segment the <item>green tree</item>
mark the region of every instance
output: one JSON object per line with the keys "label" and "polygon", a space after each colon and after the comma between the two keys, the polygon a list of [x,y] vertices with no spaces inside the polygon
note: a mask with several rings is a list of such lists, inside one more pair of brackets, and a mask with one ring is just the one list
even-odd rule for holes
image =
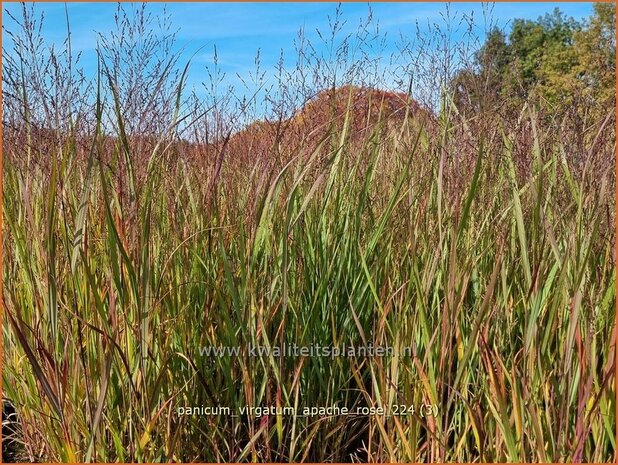
{"label": "green tree", "polygon": [[518,97],[540,96],[553,104],[560,103],[569,103],[577,84],[571,72],[578,63],[577,53],[573,45],[575,33],[581,29],[581,25],[573,19],[565,16],[557,7],[553,12],[542,17],[535,21],[519,19],[514,21],[509,40],[515,72],[510,78],[510,87]]}
{"label": "green tree", "polygon": [[505,33],[498,28],[494,28],[489,33],[483,46],[475,53],[473,66],[460,71],[455,77],[452,83],[456,102],[460,108],[476,111],[482,111],[494,104],[500,95],[507,69],[511,61],[510,52]]}

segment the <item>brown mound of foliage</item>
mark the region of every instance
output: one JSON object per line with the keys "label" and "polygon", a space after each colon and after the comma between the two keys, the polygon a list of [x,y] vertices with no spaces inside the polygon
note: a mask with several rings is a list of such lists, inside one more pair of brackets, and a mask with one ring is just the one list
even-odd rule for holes
{"label": "brown mound of foliage", "polygon": [[276,121],[256,121],[241,131],[231,136],[224,146],[226,162],[234,166],[265,164],[270,166],[274,163],[279,166],[288,162],[291,157],[299,153],[309,155],[322,143],[327,147],[332,148],[327,139],[331,136],[339,137],[347,119],[348,128],[347,134],[352,144],[365,138],[376,130],[387,131],[399,128],[406,118],[413,118],[427,122],[433,119],[431,113],[424,109],[407,94],[356,86],[345,86],[319,92],[314,98],[310,100],[290,118]]}
{"label": "brown mound of foliage", "polygon": [[363,143],[376,132],[380,143],[386,143],[394,137],[382,137],[387,134],[398,134],[406,123],[412,123],[407,129],[422,125],[431,131],[436,125],[435,115],[423,108],[407,94],[357,86],[344,86],[319,92],[288,118],[255,121],[239,131],[206,143],[177,146],[179,155],[183,156],[191,166],[193,175],[199,177],[203,195],[209,200],[224,192],[227,196],[236,197],[265,188],[276,175],[292,160],[317,156],[316,170],[311,176],[317,176],[323,163],[336,152],[347,124],[345,150],[354,157],[364,157],[368,144]]}
{"label": "brown mound of foliage", "polygon": [[[174,146],[178,154],[187,160],[192,167],[192,173],[200,179],[204,195],[209,198],[222,189],[232,196],[240,195],[239,189],[244,192],[258,190],[268,184],[268,180],[277,175],[286,164],[296,158],[318,155],[318,159],[324,161],[336,152],[344,126],[347,124],[345,148],[355,156],[362,156],[362,143],[376,131],[380,137],[388,133],[398,133],[406,122],[421,124],[430,131],[436,127],[435,115],[423,108],[407,94],[357,86],[344,86],[319,92],[287,119],[255,121],[239,131],[206,143],[181,143]],[[378,137],[383,142],[390,138]]]}

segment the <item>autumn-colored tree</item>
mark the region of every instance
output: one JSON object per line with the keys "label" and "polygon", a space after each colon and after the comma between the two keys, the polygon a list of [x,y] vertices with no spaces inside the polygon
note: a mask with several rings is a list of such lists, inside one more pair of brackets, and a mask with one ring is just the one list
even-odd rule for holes
{"label": "autumn-colored tree", "polygon": [[521,108],[524,102],[536,102],[550,115],[560,115],[577,107],[579,114],[602,116],[608,107],[615,108],[615,4],[599,3],[594,5],[594,12],[589,20],[580,22],[566,16],[558,9],[535,20],[515,19],[508,36],[498,28],[490,31],[484,44],[477,53],[473,65],[458,73],[452,83],[456,101],[463,111],[478,111],[502,105],[508,110]]}
{"label": "autumn-colored tree", "polygon": [[615,32],[616,18],[616,6],[612,3],[594,3],[594,14],[590,20],[588,27],[575,34],[575,44],[578,60],[578,65],[575,71],[580,80],[585,86],[584,94],[591,106],[602,112],[615,107],[616,57],[616,36]]}

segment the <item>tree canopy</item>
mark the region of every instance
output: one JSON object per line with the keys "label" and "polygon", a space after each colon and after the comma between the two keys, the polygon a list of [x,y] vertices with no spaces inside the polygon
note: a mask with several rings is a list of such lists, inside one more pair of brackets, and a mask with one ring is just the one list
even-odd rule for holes
{"label": "tree canopy", "polygon": [[534,20],[515,19],[509,33],[496,28],[489,32],[483,45],[475,55],[471,65],[457,74],[452,83],[455,98],[463,111],[481,111],[501,105],[508,109],[521,107],[524,101],[535,101],[540,103],[548,113],[555,114],[577,107],[578,111],[588,114],[600,115],[615,107],[615,87],[616,77],[615,4],[605,3],[595,3],[593,15],[588,19],[580,22],[568,17],[557,8],[553,12]]}

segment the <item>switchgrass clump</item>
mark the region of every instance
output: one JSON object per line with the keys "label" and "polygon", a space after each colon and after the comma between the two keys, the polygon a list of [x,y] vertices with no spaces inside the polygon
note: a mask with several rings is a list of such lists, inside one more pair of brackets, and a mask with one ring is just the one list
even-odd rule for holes
{"label": "switchgrass clump", "polygon": [[[185,96],[188,67],[175,68],[176,58],[163,53],[152,93],[126,101],[127,82],[112,54],[101,45],[99,72],[88,85],[75,83],[83,93],[80,106],[58,114],[64,100],[49,101],[30,74],[55,72],[35,66],[42,54],[26,48],[34,40],[24,40],[5,69],[3,137],[3,392],[19,411],[21,444],[28,460],[97,462],[354,461],[389,462],[603,462],[615,460],[615,220],[614,123],[591,126],[586,154],[565,143],[533,100],[511,118],[463,115],[445,87],[438,108],[422,108],[405,93],[385,93],[366,82],[302,82],[302,68],[269,96],[280,103],[266,120],[242,131],[238,126],[259,104],[225,95],[210,102]],[[249,348],[285,346],[391,347],[387,356],[317,357],[252,354]],[[384,408],[388,415],[302,415],[304,407],[334,407],[360,412]],[[24,38],[37,37],[32,12],[24,6]],[[213,414],[182,415],[187,407],[230,408]],[[118,38],[134,29],[129,17],[120,15]],[[203,348],[239,348],[237,353],[215,356]],[[274,412],[257,417],[245,408],[274,408]],[[53,89],[64,93],[66,81],[51,83]],[[142,11],[135,21],[143,27],[148,18]],[[46,104],[56,119],[42,118]],[[158,59],[149,47],[147,59]]]}

